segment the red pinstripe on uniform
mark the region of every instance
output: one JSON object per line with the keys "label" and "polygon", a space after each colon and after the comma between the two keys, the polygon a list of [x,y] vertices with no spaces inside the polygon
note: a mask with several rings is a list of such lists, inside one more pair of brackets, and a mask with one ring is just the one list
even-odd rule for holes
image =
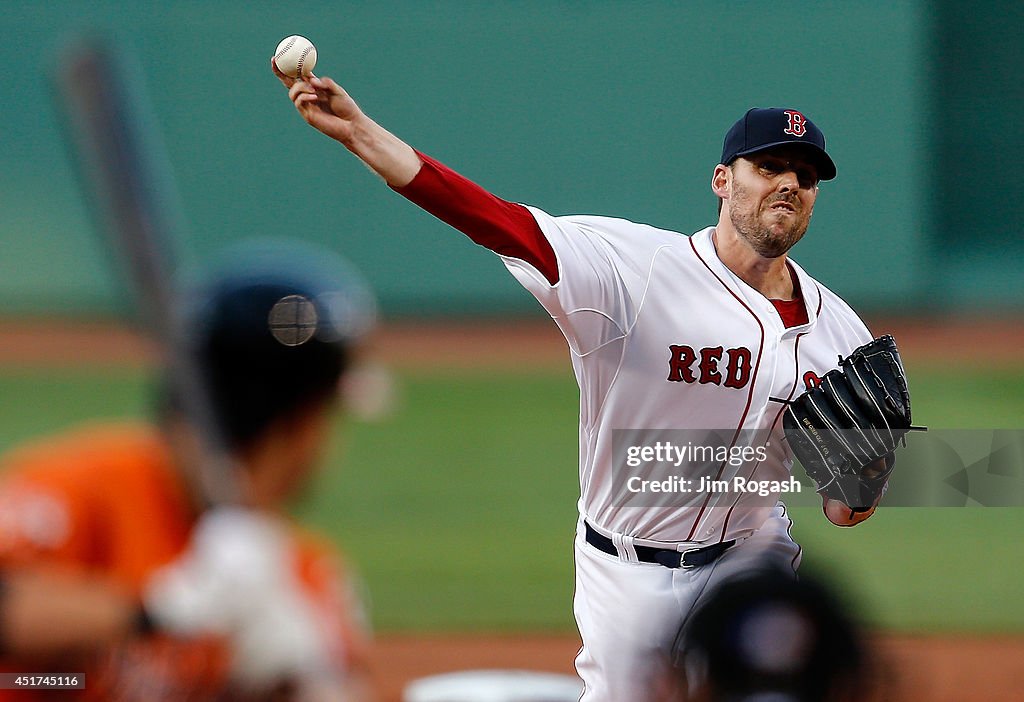
{"label": "red pinstripe on uniform", "polygon": [[[689,243],[694,253],[707,270],[738,303],[750,314],[757,323],[760,330],[760,339],[757,354],[757,358],[748,387],[747,400],[729,447],[730,452],[738,438],[752,402],[753,393],[756,383],[764,348],[765,332],[762,322],[746,303],[736,295],[714,271],[703,258],[697,250],[691,238]],[[705,496],[704,501],[685,541],[692,541],[698,526],[711,499],[711,494]],[[726,465],[724,461],[714,480],[719,480]],[[719,542],[723,541],[725,532],[721,530],[719,536]]]}
{"label": "red pinstripe on uniform", "polygon": [[[794,291],[794,300],[786,301],[772,300],[786,327],[790,328],[804,324],[808,321],[802,295],[797,287]],[[792,400],[799,386],[799,349],[800,341],[809,332],[801,332],[794,341],[794,351],[793,358],[795,375],[790,392],[785,399]],[[769,428],[769,433],[774,431],[785,410],[785,405],[780,404],[778,411]],[[729,510],[723,524],[722,533],[727,533],[730,519],[739,501],[738,497]],[[792,304],[787,305],[787,309],[780,308],[780,303],[799,303],[800,315],[794,314]],[[816,312],[816,316],[820,315],[822,304],[822,297],[820,291]],[[751,472],[749,477],[751,480],[762,462],[758,461]],[[790,268],[795,285],[797,285],[797,277]]]}

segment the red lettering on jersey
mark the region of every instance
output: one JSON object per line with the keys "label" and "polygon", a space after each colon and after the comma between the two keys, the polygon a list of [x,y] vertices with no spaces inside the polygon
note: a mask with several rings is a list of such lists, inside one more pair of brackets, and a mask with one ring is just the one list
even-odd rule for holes
{"label": "red lettering on jersey", "polygon": [[[752,370],[752,352],[744,347],[725,349],[721,346],[701,348],[699,352],[686,345],[670,345],[669,370],[667,381],[722,385],[730,388],[739,389],[744,387],[749,383]],[[727,357],[723,374],[721,363],[724,353]],[[696,369],[692,367],[699,357],[700,359]]]}
{"label": "red lettering on jersey", "polygon": [[788,118],[788,127],[782,131],[785,133],[798,137],[802,137],[807,133],[806,118],[800,112],[792,110],[786,110],[785,113]]}
{"label": "red lettering on jersey", "polygon": [[744,387],[749,381],[751,373],[751,362],[752,354],[750,350],[743,347],[729,349],[727,352],[728,358],[726,369],[725,387],[738,388]]}
{"label": "red lettering on jersey", "polygon": [[806,371],[803,376],[803,381],[807,390],[810,390],[820,385],[821,381],[820,377],[812,371]]}
{"label": "red lettering on jersey", "polygon": [[700,373],[699,383],[703,384],[712,384],[720,385],[722,381],[722,376],[718,369],[718,361],[722,359],[723,349],[722,345],[717,347],[710,347],[701,349],[700,354],[701,360],[699,365]]}
{"label": "red lettering on jersey", "polygon": [[696,359],[696,355],[694,351],[691,347],[683,345],[670,345],[669,374],[667,378],[668,381],[693,383],[697,379],[689,368]]}

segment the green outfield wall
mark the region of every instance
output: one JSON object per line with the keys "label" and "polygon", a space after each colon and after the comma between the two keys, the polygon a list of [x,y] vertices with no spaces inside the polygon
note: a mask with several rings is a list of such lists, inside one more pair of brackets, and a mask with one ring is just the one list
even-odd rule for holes
{"label": "green outfield wall", "polygon": [[102,32],[137,57],[168,150],[187,224],[186,253],[200,262],[230,241],[252,235],[295,235],[327,244],[350,258],[372,281],[389,315],[531,312],[539,308],[492,256],[389,191],[348,154],[301,122],[268,69],[268,57],[282,36],[300,32],[319,48],[318,73],[338,78],[373,116],[394,132],[508,199],[533,204],[553,213],[611,214],[689,233],[714,222],[716,204],[708,186],[726,128],[750,106],[799,106],[824,129],[840,174],[823,186],[809,235],[794,251],[795,259],[857,305],[873,311],[1024,306],[1020,253],[1020,134],[1023,11],[1018,3],[832,2],[769,4],[750,2],[306,2],[298,14],[288,4],[253,2],[96,2],[0,2],[0,31],[10,52],[1,74],[0,290],[3,316],[111,313],[123,307],[108,256],[95,233],[61,138],[49,81],[65,43],[83,31]]}

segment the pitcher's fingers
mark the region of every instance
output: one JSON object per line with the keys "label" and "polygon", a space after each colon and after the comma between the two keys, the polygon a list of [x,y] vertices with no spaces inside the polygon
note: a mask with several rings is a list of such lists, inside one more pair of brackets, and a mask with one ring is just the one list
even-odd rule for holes
{"label": "pitcher's fingers", "polygon": [[289,97],[293,102],[297,100],[300,95],[307,94],[315,95],[316,93],[315,89],[307,82],[295,79],[289,90]]}
{"label": "pitcher's fingers", "polygon": [[334,80],[329,77],[325,77],[311,76],[310,82],[315,88],[328,91],[329,92],[336,95],[342,95],[346,94],[344,90]]}
{"label": "pitcher's fingers", "polygon": [[293,102],[297,108],[301,111],[304,106],[317,104],[321,99],[319,95],[315,93],[300,93]]}
{"label": "pitcher's fingers", "polygon": [[270,61],[273,72],[284,85],[285,87],[290,89],[296,81],[295,79],[288,76],[281,72],[277,66],[275,58],[271,57]]}

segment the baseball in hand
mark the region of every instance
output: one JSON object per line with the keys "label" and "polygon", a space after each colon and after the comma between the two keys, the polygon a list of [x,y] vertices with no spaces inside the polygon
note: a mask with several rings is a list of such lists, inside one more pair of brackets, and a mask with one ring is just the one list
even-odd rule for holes
{"label": "baseball in hand", "polygon": [[317,61],[317,51],[313,44],[303,36],[297,35],[291,35],[282,40],[277,47],[274,57],[276,65],[281,72],[290,77],[295,78],[310,76]]}

